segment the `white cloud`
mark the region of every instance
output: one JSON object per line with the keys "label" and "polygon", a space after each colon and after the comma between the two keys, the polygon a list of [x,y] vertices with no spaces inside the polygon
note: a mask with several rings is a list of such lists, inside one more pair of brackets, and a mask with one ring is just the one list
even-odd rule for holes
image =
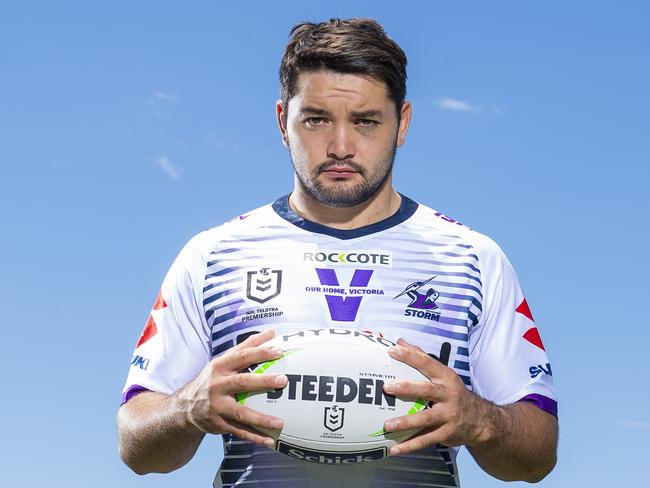
{"label": "white cloud", "polygon": [[147,103],[153,105],[160,103],[172,103],[178,101],[178,96],[174,94],[158,90],[154,92],[152,96],[147,99]]}
{"label": "white cloud", "polygon": [[157,100],[175,102],[178,98],[176,95],[160,91],[155,91],[154,96]]}
{"label": "white cloud", "polygon": [[452,98],[447,97],[445,98],[441,98],[436,100],[436,105],[440,108],[444,110],[458,111],[463,112],[472,112],[476,113],[482,111],[481,107],[468,103],[468,102]]}
{"label": "white cloud", "polygon": [[156,159],[156,163],[167,176],[171,179],[175,181],[180,179],[183,171],[182,168],[173,163],[170,158],[166,156],[162,156]]}

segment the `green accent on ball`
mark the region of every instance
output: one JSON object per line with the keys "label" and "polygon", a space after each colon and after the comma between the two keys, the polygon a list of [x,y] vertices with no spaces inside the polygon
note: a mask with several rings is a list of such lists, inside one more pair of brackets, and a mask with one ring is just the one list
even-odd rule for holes
{"label": "green accent on ball", "polygon": [[[413,404],[412,406],[406,414],[407,415],[411,415],[416,413],[424,409],[428,402],[425,400],[418,398]],[[375,432],[368,435],[368,437],[378,437],[387,433],[383,428],[380,430]]]}
{"label": "green accent on ball", "polygon": [[[262,363],[251,373],[256,374],[262,374],[266,372],[270,367],[289,355],[303,348],[296,348],[289,350],[285,351],[279,358]],[[237,402],[243,405],[245,402],[250,392],[238,392],[235,396]]]}
{"label": "green accent on ball", "polygon": [[377,437],[385,434],[386,433],[382,427],[382,429],[367,436],[370,437]]}
{"label": "green accent on ball", "polygon": [[416,413],[424,409],[427,404],[427,401],[422,399],[418,398],[411,408],[408,412],[407,415],[411,415]]}

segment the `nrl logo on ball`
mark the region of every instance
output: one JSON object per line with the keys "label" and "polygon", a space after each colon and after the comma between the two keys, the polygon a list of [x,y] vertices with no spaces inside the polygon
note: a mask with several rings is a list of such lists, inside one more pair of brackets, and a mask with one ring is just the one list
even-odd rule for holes
{"label": "nrl logo on ball", "polygon": [[324,426],[331,431],[334,432],[342,428],[344,419],[344,409],[335,405],[330,407],[325,407],[324,422]]}

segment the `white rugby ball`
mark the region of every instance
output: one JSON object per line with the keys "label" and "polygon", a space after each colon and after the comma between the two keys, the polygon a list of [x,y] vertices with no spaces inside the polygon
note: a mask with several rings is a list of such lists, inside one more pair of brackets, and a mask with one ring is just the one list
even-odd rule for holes
{"label": "white rugby ball", "polygon": [[384,433],[383,424],[388,419],[415,413],[427,408],[427,401],[415,398],[401,398],[384,394],[383,383],[393,379],[428,381],[418,370],[389,356],[386,349],[394,344],[383,337],[352,329],[324,328],[303,330],[276,337],[266,344],[280,346],[284,351],[281,358],[250,367],[255,374],[286,374],[289,380],[285,388],[272,391],[239,393],[236,398],[240,403],[260,412],[282,418],[285,424],[281,431],[262,430],[276,440],[275,450],[296,459],[325,464],[344,464],[375,460],[388,456],[388,448],[416,434],[417,429],[396,433]]}

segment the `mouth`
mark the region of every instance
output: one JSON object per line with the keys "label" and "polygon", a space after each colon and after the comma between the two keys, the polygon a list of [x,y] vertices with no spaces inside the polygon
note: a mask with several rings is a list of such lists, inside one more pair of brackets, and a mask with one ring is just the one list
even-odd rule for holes
{"label": "mouth", "polygon": [[334,165],[331,165],[321,170],[320,172],[330,178],[335,179],[347,179],[361,173],[360,169],[356,169],[353,165],[345,164],[338,164]]}
{"label": "mouth", "polygon": [[331,168],[327,170],[323,171],[323,173],[331,177],[338,178],[347,178],[352,176],[358,173],[358,172],[351,168],[341,167],[337,167],[335,168]]}

